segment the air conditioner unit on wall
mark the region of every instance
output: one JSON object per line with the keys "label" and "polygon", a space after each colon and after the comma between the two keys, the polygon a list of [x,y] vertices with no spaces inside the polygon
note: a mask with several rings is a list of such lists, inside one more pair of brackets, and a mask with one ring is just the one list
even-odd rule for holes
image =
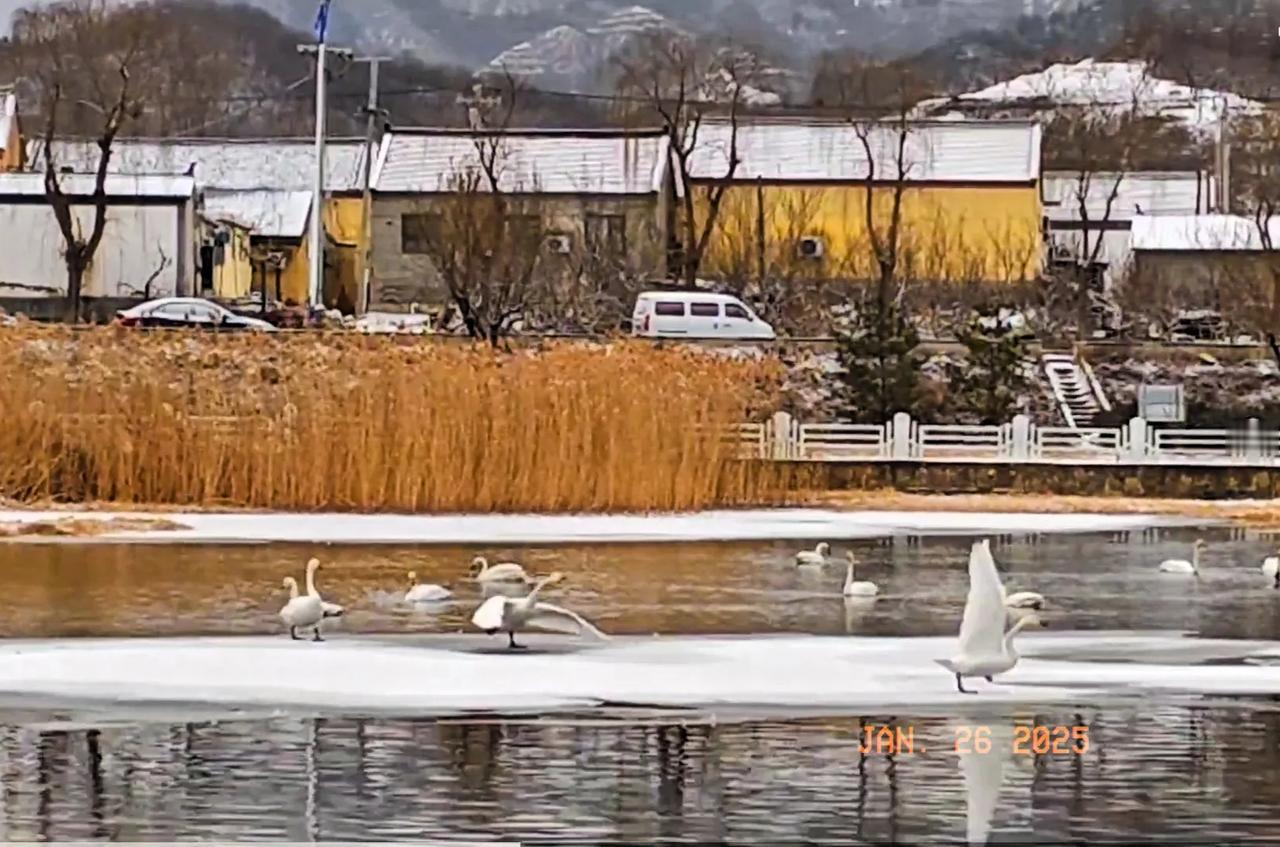
{"label": "air conditioner unit on wall", "polygon": [[562,234],[548,236],[546,240],[547,251],[557,254],[565,255],[571,253],[572,244],[570,236]]}
{"label": "air conditioner unit on wall", "polygon": [[799,239],[797,246],[797,253],[799,257],[807,259],[819,259],[823,257],[825,253],[825,240],[820,236],[805,236]]}

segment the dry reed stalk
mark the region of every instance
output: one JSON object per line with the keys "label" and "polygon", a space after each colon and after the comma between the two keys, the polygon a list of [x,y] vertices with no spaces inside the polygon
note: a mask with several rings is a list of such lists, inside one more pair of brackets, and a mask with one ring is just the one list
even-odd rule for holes
{"label": "dry reed stalk", "polygon": [[792,486],[776,471],[735,461],[732,448],[710,434],[770,404],[780,371],[773,361],[751,361],[622,341],[606,345],[557,344],[518,353],[348,335],[294,336],[151,334],[112,328],[76,331],[25,326],[0,335],[0,364],[8,375],[0,392],[0,495],[21,502],[52,501],[308,510],[537,512],[675,510],[775,502]]}

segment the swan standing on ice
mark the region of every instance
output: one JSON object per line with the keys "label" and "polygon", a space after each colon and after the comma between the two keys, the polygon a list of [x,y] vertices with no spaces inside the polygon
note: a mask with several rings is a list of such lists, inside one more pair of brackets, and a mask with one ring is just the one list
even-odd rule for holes
{"label": "swan standing on ice", "polygon": [[982,677],[991,683],[995,674],[1007,672],[1015,666],[1019,657],[1013,646],[1014,637],[1025,628],[1045,626],[1033,612],[1022,618],[1006,634],[1004,630],[1006,619],[1005,594],[991,553],[989,541],[984,540],[973,544],[969,561],[970,586],[960,629],[958,655],[948,660],[937,660],[939,664],[954,674],[958,690],[966,694],[977,693],[964,689],[962,682],[963,677]]}
{"label": "swan standing on ice", "polygon": [[848,561],[846,575],[843,587],[843,596],[847,598],[856,597],[875,597],[878,593],[878,587],[874,582],[866,581],[856,581],[856,567],[857,561],[852,551],[847,551],[846,556]]}
{"label": "swan standing on ice", "polygon": [[1261,567],[1261,571],[1265,577],[1271,580],[1275,589],[1280,589],[1280,556],[1273,556],[1265,558]]}
{"label": "swan standing on ice", "polygon": [[491,565],[484,556],[478,556],[473,558],[471,565],[471,573],[474,579],[479,582],[523,582],[527,584],[533,582],[521,565],[513,562],[503,562]]}
{"label": "swan standing on ice", "polygon": [[514,637],[516,632],[530,627],[578,635],[585,635],[604,640],[607,636],[580,616],[566,609],[540,601],[537,597],[543,588],[561,581],[564,577],[559,572],[540,579],[527,596],[515,599],[503,596],[495,596],[488,599],[477,609],[472,618],[473,625],[491,635],[504,630],[509,636],[509,647],[513,649],[524,649],[524,645],[517,644]]}
{"label": "swan standing on ice", "polygon": [[342,616],[345,612],[345,608],[338,604],[324,601],[315,586],[315,574],[321,567],[320,560],[313,558],[308,561],[306,573],[306,586],[308,595],[320,600],[322,611],[325,618]]}
{"label": "swan standing on ice", "polygon": [[319,598],[309,594],[300,596],[296,580],[292,577],[284,577],[283,586],[289,590],[290,599],[280,611],[279,616],[289,628],[290,637],[294,640],[301,640],[295,631],[300,627],[313,627],[313,641],[322,641],[319,625],[325,616]]}
{"label": "swan standing on ice", "polygon": [[795,563],[800,566],[820,566],[826,564],[828,555],[830,554],[830,544],[823,542],[817,545],[814,550],[802,551],[795,554]]}
{"label": "swan standing on ice", "polygon": [[1172,559],[1163,561],[1159,566],[1159,571],[1163,573],[1186,575],[1190,575],[1200,578],[1200,573],[1199,569],[1202,551],[1208,546],[1203,539],[1198,539],[1194,542],[1191,561]]}
{"label": "swan standing on ice", "polygon": [[435,584],[419,584],[416,572],[410,571],[408,575],[409,586],[404,597],[405,602],[412,604],[417,603],[431,603],[447,601],[453,597],[452,592],[442,586]]}

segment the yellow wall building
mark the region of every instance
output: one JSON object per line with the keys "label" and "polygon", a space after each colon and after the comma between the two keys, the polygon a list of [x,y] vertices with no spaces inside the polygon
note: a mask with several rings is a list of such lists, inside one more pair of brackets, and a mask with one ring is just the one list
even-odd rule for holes
{"label": "yellow wall building", "polygon": [[[1039,187],[1040,129],[1033,123],[946,121],[908,124],[904,136],[901,127],[890,123],[858,127],[848,122],[751,121],[738,127],[736,166],[701,273],[707,276],[753,276],[762,263],[771,270],[786,266],[812,277],[871,278],[879,273],[870,229],[887,245],[895,193],[901,195],[898,277],[903,279],[961,281],[1016,281],[1036,277],[1043,261],[1042,210]],[[705,214],[707,191],[727,175],[732,130],[725,123],[704,126],[690,163],[699,214]],[[872,198],[870,211],[866,200],[870,173]]]}

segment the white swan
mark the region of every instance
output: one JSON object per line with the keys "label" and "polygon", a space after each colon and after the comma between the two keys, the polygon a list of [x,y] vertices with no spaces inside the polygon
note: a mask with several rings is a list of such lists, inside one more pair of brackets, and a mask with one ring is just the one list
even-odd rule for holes
{"label": "white swan", "polygon": [[1261,567],[1261,571],[1264,576],[1271,580],[1275,589],[1280,589],[1280,556],[1273,556],[1265,558]]}
{"label": "white swan", "polygon": [[315,585],[315,574],[321,567],[320,560],[313,558],[308,561],[306,573],[306,582],[307,594],[320,600],[324,618],[339,617],[345,613],[345,608],[341,605],[323,600]]}
{"label": "white swan", "polygon": [[473,625],[491,635],[503,630],[509,635],[509,647],[513,649],[523,649],[524,645],[517,644],[514,637],[516,632],[529,627],[586,636],[604,640],[607,636],[580,616],[566,609],[540,601],[538,595],[542,589],[563,580],[563,574],[554,573],[539,580],[527,596],[515,599],[503,596],[495,596],[488,599],[477,609],[472,618]]}
{"label": "white swan", "polygon": [[1172,559],[1163,561],[1159,566],[1159,571],[1163,573],[1186,575],[1190,575],[1200,578],[1200,573],[1199,569],[1202,551],[1208,546],[1203,539],[1198,539],[1194,542],[1191,561]]}
{"label": "white swan", "polygon": [[823,542],[817,545],[814,550],[800,551],[795,554],[795,561],[797,565],[806,566],[818,566],[825,565],[830,551],[830,544]]}
{"label": "white swan", "polygon": [[866,581],[855,581],[857,561],[852,551],[847,551],[846,555],[848,564],[842,593],[844,597],[873,597],[878,595],[878,587],[874,582]]}
{"label": "white swan", "polygon": [[419,584],[416,572],[410,571],[408,575],[409,585],[404,598],[406,603],[425,603],[442,602],[452,598],[452,592],[445,587],[435,584]]}
{"label": "white swan", "polygon": [[282,585],[290,591],[290,599],[280,611],[279,616],[289,628],[291,639],[300,640],[296,631],[299,627],[313,627],[313,641],[322,641],[319,626],[324,616],[319,598],[308,594],[300,596],[296,580],[292,577],[285,577]]}
{"label": "white swan", "polygon": [[1004,630],[1006,620],[1005,595],[990,549],[989,541],[985,540],[973,544],[969,561],[970,586],[960,629],[958,654],[949,660],[937,660],[939,664],[954,674],[958,690],[966,694],[976,693],[963,688],[962,677],[983,677],[991,683],[993,675],[1010,671],[1020,658],[1012,646],[1015,636],[1025,628],[1045,626],[1033,612],[1020,619],[1006,634]]}
{"label": "white swan", "polygon": [[483,582],[523,582],[527,584],[533,581],[519,564],[512,562],[502,562],[490,565],[486,558],[479,555],[473,558],[471,565],[471,574],[476,581]]}

